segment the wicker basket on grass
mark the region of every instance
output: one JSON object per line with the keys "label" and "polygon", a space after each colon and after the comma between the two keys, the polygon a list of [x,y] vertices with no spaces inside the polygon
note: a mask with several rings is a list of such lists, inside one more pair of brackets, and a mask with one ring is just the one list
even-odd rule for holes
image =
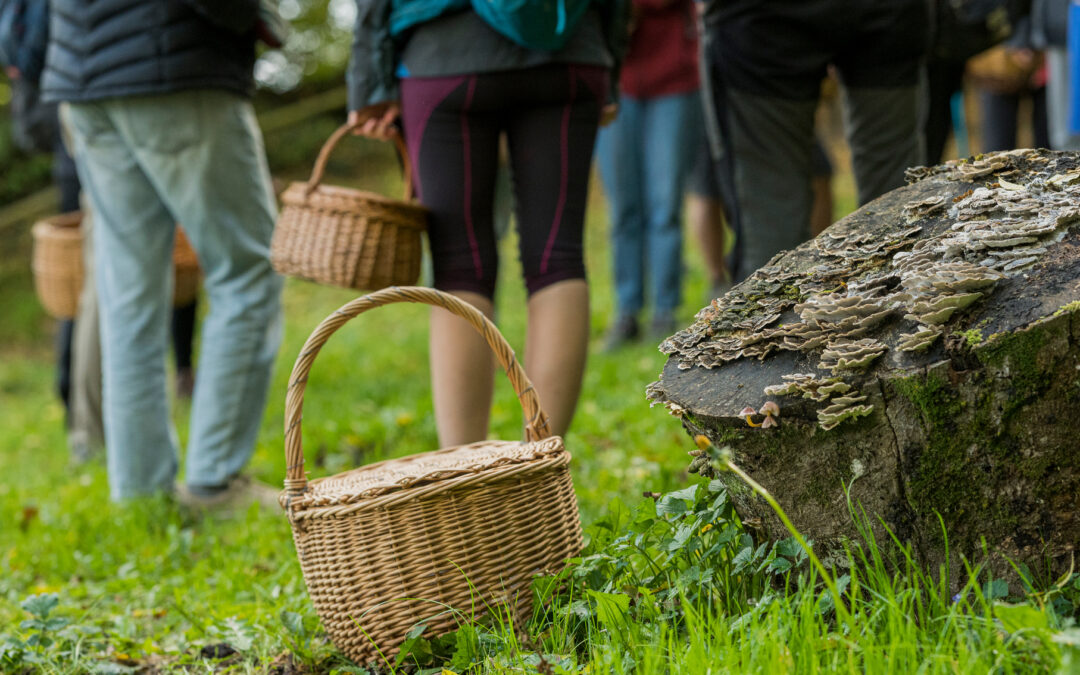
{"label": "wicker basket on grass", "polygon": [[[582,538],[576,500],[568,467],[571,458],[559,437],[551,436],[536,392],[501,334],[479,311],[451,296],[425,288],[390,288],[353,300],[325,319],[308,338],[293,368],[286,400],[285,429],[287,475],[281,501],[288,514],[303,574],[313,603],[335,645],[359,664],[392,662],[409,630],[422,623],[432,635],[454,630],[461,622],[492,611],[508,612],[517,619],[528,614],[532,600],[530,581],[535,574],[557,571],[566,559],[580,553]],[[386,461],[309,482],[305,477],[301,433],[302,406],[309,372],[320,349],[336,330],[362,312],[395,302],[424,303],[444,308],[466,319],[483,335],[508,375],[525,413],[525,441],[489,441]]]}
{"label": "wicker basket on grass", "polygon": [[[82,212],[71,212],[43,219],[35,223],[32,228],[33,249],[32,266],[36,292],[40,301],[47,312],[56,319],[69,319],[76,316],[84,277],[82,246],[83,245]],[[174,306],[184,306],[194,301],[198,291],[201,274],[196,254],[182,229],[178,227],[173,257],[175,274],[174,283]]]}
{"label": "wicker basket on grass", "polygon": [[271,243],[271,262],[279,273],[331,285],[360,290],[375,290],[389,286],[415,284],[419,276],[422,251],[421,234],[426,230],[426,210],[412,201],[412,172],[407,152],[399,136],[394,137],[404,164],[405,200],[395,200],[367,191],[320,184],[329,158],[335,146],[355,128],[347,123],[334,132],[322,147],[309,182],[293,182],[281,196],[282,208]]}

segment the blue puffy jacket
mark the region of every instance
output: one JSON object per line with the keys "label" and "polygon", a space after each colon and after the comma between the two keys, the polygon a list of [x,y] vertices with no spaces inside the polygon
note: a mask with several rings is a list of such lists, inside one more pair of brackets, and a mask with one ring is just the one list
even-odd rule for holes
{"label": "blue puffy jacket", "polygon": [[[416,26],[448,13],[471,8],[471,0],[357,0],[358,8],[350,63],[346,75],[349,97],[349,109],[355,110],[374,104],[397,100],[399,96],[396,72],[400,38]],[[628,39],[627,24],[629,16],[630,0],[595,0],[597,8],[600,12],[607,46],[618,67],[626,50]],[[615,72],[612,80],[617,83],[618,77]]]}
{"label": "blue puffy jacket", "polygon": [[191,88],[225,89],[246,96],[252,92],[259,0],[50,0],[52,14],[49,29],[49,44],[41,87],[46,100],[79,102],[110,98],[168,93]]}

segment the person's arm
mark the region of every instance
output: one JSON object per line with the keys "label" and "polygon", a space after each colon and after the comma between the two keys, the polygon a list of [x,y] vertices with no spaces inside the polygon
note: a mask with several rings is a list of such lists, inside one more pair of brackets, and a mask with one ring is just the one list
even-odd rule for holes
{"label": "person's arm", "polygon": [[355,111],[395,102],[399,99],[398,83],[394,73],[395,63],[395,50],[389,27],[392,0],[357,0],[357,13],[350,61],[346,75],[349,110]]}
{"label": "person's arm", "polygon": [[241,35],[246,34],[255,28],[259,7],[259,0],[183,0],[192,8],[208,20],[233,32]]}
{"label": "person's arm", "polygon": [[610,81],[609,104],[617,104],[619,97],[619,79],[622,65],[629,43],[629,24],[632,0],[607,0],[601,7],[602,24],[605,41],[614,63],[610,73]]}

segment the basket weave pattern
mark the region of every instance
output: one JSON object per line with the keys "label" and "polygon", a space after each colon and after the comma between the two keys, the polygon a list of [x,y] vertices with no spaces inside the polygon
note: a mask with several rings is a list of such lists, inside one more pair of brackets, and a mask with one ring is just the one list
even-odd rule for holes
{"label": "basket weave pattern", "polygon": [[[39,220],[32,228],[33,247],[32,266],[36,293],[47,313],[58,319],[69,319],[77,316],[79,299],[84,281],[82,212],[71,212]],[[181,228],[177,226],[173,256],[174,270],[174,306],[186,306],[196,299],[200,283],[201,272],[195,251]]]}
{"label": "basket weave pattern", "polygon": [[[282,503],[288,512],[303,574],[314,605],[332,641],[360,665],[394,658],[407,632],[421,621],[436,635],[500,606],[517,617],[527,614],[532,602],[530,580],[534,574],[557,571],[565,559],[580,553],[582,538],[576,500],[568,467],[571,458],[559,437],[551,436],[537,396],[508,345],[494,326],[475,309],[451,296],[430,289],[390,288],[352,301],[327,318],[308,339],[294,367],[286,402],[286,451],[288,467]],[[526,442],[490,441],[382,462],[309,482],[304,475],[301,433],[303,395],[311,365],[328,337],[350,319],[367,310],[393,302],[419,302],[441,306],[465,318],[485,336],[514,386],[526,416]]]}
{"label": "basket weave pattern", "polygon": [[32,228],[33,247],[32,266],[36,293],[45,310],[52,316],[59,319],[71,319],[77,314],[79,296],[81,292],[83,275],[82,238],[81,226],[82,212],[71,212],[44,219],[35,223]]}
{"label": "basket weave pattern", "polygon": [[371,192],[320,184],[331,152],[337,143],[354,128],[345,124],[333,134],[321,150],[310,180],[305,183],[293,183],[282,195],[282,208],[271,243],[271,262],[279,273],[331,285],[360,290],[374,290],[389,286],[415,283],[419,276],[422,252],[421,235],[426,228],[426,209],[411,202],[411,168],[403,143],[396,138],[405,166],[405,200],[394,200]]}

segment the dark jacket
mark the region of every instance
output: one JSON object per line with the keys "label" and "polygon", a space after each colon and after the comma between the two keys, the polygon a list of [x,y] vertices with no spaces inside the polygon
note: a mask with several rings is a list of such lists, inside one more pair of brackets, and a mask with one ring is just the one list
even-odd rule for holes
{"label": "dark jacket", "polygon": [[51,0],[52,11],[46,66],[41,85],[46,100],[80,102],[110,98],[168,93],[193,88],[225,89],[246,96],[252,93],[255,34],[260,0]]}
{"label": "dark jacket", "polygon": [[48,38],[48,3],[40,0],[0,0],[0,63],[17,68],[20,72],[20,78],[29,83],[36,84],[40,78],[44,64],[44,56]]}
{"label": "dark jacket", "polygon": [[[399,100],[396,71],[400,45],[411,28],[450,12],[470,10],[470,0],[357,0],[358,11],[356,20],[352,53],[346,76],[348,86],[349,108],[354,110],[378,103]],[[597,0],[596,5],[600,12],[607,47],[616,63],[614,83],[618,81],[617,72],[628,43],[627,25],[629,14],[630,0]]]}

